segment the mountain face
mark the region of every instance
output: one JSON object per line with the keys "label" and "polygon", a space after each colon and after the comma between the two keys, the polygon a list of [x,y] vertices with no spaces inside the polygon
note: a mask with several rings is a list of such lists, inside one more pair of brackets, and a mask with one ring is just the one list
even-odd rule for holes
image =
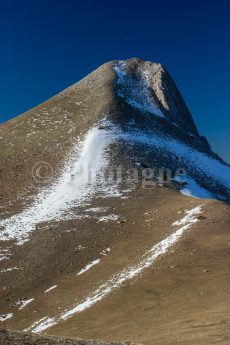
{"label": "mountain face", "polygon": [[[0,321],[12,329],[31,331],[35,333],[48,332],[58,335],[125,341],[129,340],[146,344],[184,344],[191,338],[192,330],[196,324],[214,324],[217,333],[225,334],[228,328],[227,313],[221,300],[224,295],[227,301],[227,257],[226,239],[229,221],[228,206],[230,199],[230,167],[212,151],[206,139],[199,134],[188,108],[170,75],[162,65],[137,59],[132,59],[125,61],[113,61],[103,65],[82,80],[35,108],[0,126],[1,152],[0,170],[1,178],[0,258],[1,270],[1,284]],[[210,338],[206,339],[201,326],[192,344],[210,344]],[[214,276],[204,281],[204,272],[208,272],[211,264]],[[184,305],[191,309],[191,321],[186,321],[188,317]],[[218,290],[218,279],[222,279],[222,289]],[[164,328],[170,329],[169,336],[165,336]]]}
{"label": "mountain face", "polygon": [[[122,148],[121,140],[116,140],[116,144],[122,152],[128,149],[127,156],[123,154],[113,158],[119,163],[130,161],[130,166],[134,166],[131,160],[144,161],[146,166],[153,168],[167,168],[174,174],[178,168],[183,168],[188,176],[183,181],[188,182],[191,178],[203,188],[207,189],[214,197],[229,200],[229,168],[217,155],[212,152],[206,139],[199,135],[191,115],[170,75],[162,65],[143,61],[139,59],[133,59],[126,61],[116,61],[108,63],[102,66],[81,81],[39,106],[0,127],[1,144],[3,155],[1,171],[4,176],[3,192],[8,194],[10,189],[13,194],[19,184],[23,191],[28,188],[33,189],[35,185],[31,185],[30,172],[35,162],[43,161],[50,162],[55,172],[60,164],[76,144],[76,139],[83,135],[92,126],[103,127],[103,122],[109,121],[113,130],[119,131],[122,142],[126,141]],[[129,145],[130,141],[133,149],[131,154]],[[12,161],[17,160],[16,168]],[[133,138],[137,138],[133,146]],[[26,165],[20,162],[26,160]],[[19,198],[15,195],[14,200]],[[150,141],[150,145],[145,144]],[[11,161],[10,157],[15,157]]]}

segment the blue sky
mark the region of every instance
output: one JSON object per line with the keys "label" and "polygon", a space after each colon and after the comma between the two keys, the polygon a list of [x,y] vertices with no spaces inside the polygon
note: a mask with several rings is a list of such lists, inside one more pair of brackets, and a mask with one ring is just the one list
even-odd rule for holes
{"label": "blue sky", "polygon": [[38,104],[77,81],[104,62],[115,59],[124,59],[132,57],[139,57],[144,59],[163,63],[172,75],[183,95],[192,113],[200,133],[208,138],[214,150],[230,163],[230,98],[229,91],[230,69],[230,22],[229,18],[230,2],[221,0],[217,2],[196,0],[132,1],[118,0],[114,2],[103,1],[53,0],[2,0],[0,6],[1,53],[0,58],[1,77],[0,84],[0,121],[3,122]]}

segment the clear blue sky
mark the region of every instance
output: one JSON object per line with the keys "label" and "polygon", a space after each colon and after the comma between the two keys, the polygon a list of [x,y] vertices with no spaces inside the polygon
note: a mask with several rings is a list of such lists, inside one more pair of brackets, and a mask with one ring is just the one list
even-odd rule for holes
{"label": "clear blue sky", "polygon": [[0,123],[17,115],[47,99],[54,94],[77,81],[104,62],[115,59],[124,59],[132,57],[139,57],[144,59],[163,63],[167,67],[180,89],[191,111],[200,132],[207,137],[215,151],[230,162],[230,90],[229,86],[230,76],[230,2],[225,0],[213,1],[209,0],[174,0],[124,1],[118,0],[113,2],[90,0],[1,0],[0,7],[1,53],[0,58],[1,77],[0,82]]}

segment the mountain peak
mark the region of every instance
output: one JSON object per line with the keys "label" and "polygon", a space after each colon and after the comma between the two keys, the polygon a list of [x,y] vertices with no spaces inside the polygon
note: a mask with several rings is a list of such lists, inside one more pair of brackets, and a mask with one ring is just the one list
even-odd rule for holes
{"label": "mountain peak", "polygon": [[166,119],[172,124],[198,137],[198,132],[193,120],[191,114],[184,101],[184,100],[170,75],[165,67],[161,64],[135,58],[124,61],[116,61],[114,69],[116,71],[118,82],[121,86],[122,90],[119,94],[127,95],[123,98],[131,96],[131,101],[134,106],[139,104],[139,110],[143,105],[143,110],[146,111],[154,112],[153,108],[155,108],[155,115],[160,115]]}

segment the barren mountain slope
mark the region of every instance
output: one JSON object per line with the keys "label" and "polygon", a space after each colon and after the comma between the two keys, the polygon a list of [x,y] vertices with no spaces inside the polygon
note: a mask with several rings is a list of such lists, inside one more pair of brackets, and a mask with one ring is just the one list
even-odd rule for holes
{"label": "barren mountain slope", "polygon": [[137,344],[226,344],[230,342],[228,310],[229,306],[229,213],[230,167],[213,152],[205,139],[199,135],[191,115],[168,72],[162,65],[135,59],[125,61],[116,61],[105,64],[78,83],[39,106],[0,127],[1,147],[1,171],[0,266],[0,316],[1,326],[15,330],[91,339],[99,339],[111,341],[131,341]]}

